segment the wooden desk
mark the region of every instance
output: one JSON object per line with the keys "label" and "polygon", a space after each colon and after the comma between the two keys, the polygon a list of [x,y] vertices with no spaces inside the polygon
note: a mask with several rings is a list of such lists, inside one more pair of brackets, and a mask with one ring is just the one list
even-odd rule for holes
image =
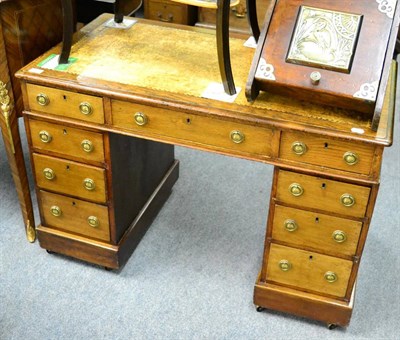
{"label": "wooden desk", "polygon": [[24,95],[26,125],[42,223],[37,228],[40,245],[47,250],[68,255],[110,268],[120,268],[126,261],[164,202],[178,177],[178,163],[174,160],[173,145],[179,145],[271,164],[275,166],[262,267],[255,286],[254,303],[259,306],[291,313],[345,327],[349,322],[353,306],[355,282],[377,195],[383,149],[392,143],[395,79],[395,64],[387,93],[383,115],[377,133],[370,129],[371,121],[362,119],[353,112],[324,107],[264,93],[251,105],[245,99],[244,88],[254,50],[243,46],[243,40],[233,38],[231,42],[235,80],[242,90],[233,103],[203,98],[202,93],[210,83],[219,81],[214,32],[190,27],[167,25],[141,20],[126,31],[107,27],[101,24],[111,17],[106,15],[98,19],[99,26],[73,46],[72,55],[77,60],[64,71],[47,69],[37,65],[52,53],[60,53],[58,48],[25,67],[16,75],[21,79]]}

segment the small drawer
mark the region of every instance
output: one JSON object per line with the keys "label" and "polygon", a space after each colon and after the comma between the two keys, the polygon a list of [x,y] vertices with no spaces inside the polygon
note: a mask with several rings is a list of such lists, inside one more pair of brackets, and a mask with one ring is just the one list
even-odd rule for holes
{"label": "small drawer", "polygon": [[105,206],[76,199],[43,191],[40,191],[39,200],[44,220],[42,221],[45,226],[57,228],[61,230],[78,234],[92,238],[108,241],[110,240],[109,222],[108,207]]}
{"label": "small drawer", "polygon": [[184,141],[188,141],[188,145],[202,146],[222,151],[226,150],[231,153],[236,151],[237,154],[246,154],[257,155],[261,158],[271,157],[271,144],[273,132],[269,129],[206,117],[189,114],[165,109],[155,108],[137,104],[117,101],[112,101],[113,125],[117,127],[134,131],[143,136],[149,135],[153,136],[157,135],[170,137],[175,142],[186,144]]}
{"label": "small drawer", "polygon": [[33,153],[33,158],[36,182],[40,188],[90,200],[101,203],[106,202],[105,169],[103,169],[74,162]]}
{"label": "small drawer", "polygon": [[320,254],[283,246],[271,243],[267,267],[267,281],[288,285],[293,287],[339,297],[345,297],[347,288],[353,264],[351,261]]}
{"label": "small drawer", "polygon": [[299,206],[303,208],[317,209],[361,218],[364,217],[370,194],[370,188],[362,186],[351,184],[341,182],[287,171],[280,170],[278,176],[278,180],[276,198],[279,201]]}
{"label": "small drawer", "polygon": [[187,6],[176,3],[170,2],[166,3],[153,1],[148,1],[148,19],[161,21],[166,22],[182,24],[187,24],[185,17],[185,11]]}
{"label": "small drawer", "polygon": [[280,150],[280,159],[298,162],[336,169],[368,175],[370,173],[373,162],[375,147],[372,145],[367,145],[359,143],[341,141],[339,140],[318,137],[308,134],[292,132],[283,132],[281,137]]}
{"label": "small drawer", "polygon": [[355,255],[362,225],[361,222],[311,212],[282,206],[276,205],[274,211],[272,234],[273,240],[284,242],[302,248],[311,248],[335,255],[344,255],[351,256]]}
{"label": "small drawer", "polygon": [[96,123],[103,124],[104,122],[103,102],[102,98],[64,90],[29,84],[27,84],[27,90],[30,110],[32,110],[46,113]]}
{"label": "small drawer", "polygon": [[29,124],[31,134],[32,146],[36,149],[58,153],[67,156],[77,157],[86,160],[101,162],[104,162],[104,149],[103,134],[64,126],[36,120],[30,119]]}

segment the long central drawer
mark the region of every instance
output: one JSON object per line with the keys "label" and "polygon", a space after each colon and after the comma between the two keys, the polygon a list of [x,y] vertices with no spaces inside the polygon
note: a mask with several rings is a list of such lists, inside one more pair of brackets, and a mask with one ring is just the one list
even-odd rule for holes
{"label": "long central drawer", "polygon": [[184,144],[193,145],[193,144],[223,151],[227,149],[230,153],[259,155],[261,159],[271,157],[271,144],[273,133],[270,129],[207,117],[201,116],[170,110],[152,107],[133,103],[114,100],[112,103],[112,113],[113,125],[117,127],[134,131],[141,135],[164,136],[169,137]]}

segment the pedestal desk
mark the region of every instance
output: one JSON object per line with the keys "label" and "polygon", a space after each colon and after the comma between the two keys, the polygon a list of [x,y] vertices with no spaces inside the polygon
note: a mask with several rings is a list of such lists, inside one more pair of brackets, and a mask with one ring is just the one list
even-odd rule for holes
{"label": "pedestal desk", "polygon": [[52,70],[51,54],[60,52],[58,47],[22,69],[16,76],[22,80],[25,108],[24,112],[39,205],[41,222],[37,229],[40,247],[110,268],[119,268],[125,263],[167,198],[178,176],[178,162],[174,158],[174,144],[271,164],[275,166],[262,266],[255,285],[254,302],[261,309],[268,308],[295,314],[335,325],[348,326],[353,306],[355,282],[378,191],[383,148],[392,142],[396,64],[394,64],[378,132],[370,130],[371,119],[360,117],[354,112],[324,107],[264,93],[251,105],[245,98],[244,89],[254,50],[243,46],[244,40],[231,38],[232,63],[236,82],[242,89],[233,103],[202,97],[204,90],[213,82],[220,82],[214,32],[191,27],[169,25],[140,20],[128,29],[113,28],[103,24],[112,17],[105,15],[98,19],[98,25],[73,46],[71,55],[74,59],[64,70]]}

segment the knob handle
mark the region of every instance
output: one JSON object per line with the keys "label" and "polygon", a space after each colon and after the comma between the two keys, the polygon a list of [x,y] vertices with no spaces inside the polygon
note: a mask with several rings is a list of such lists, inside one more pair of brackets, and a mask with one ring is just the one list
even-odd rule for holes
{"label": "knob handle", "polygon": [[292,264],[287,260],[284,259],[279,261],[279,268],[283,271],[285,272],[290,270],[292,268]]}
{"label": "knob handle", "polygon": [[93,110],[93,109],[90,103],[87,102],[83,102],[79,105],[79,109],[82,114],[87,115],[87,116],[92,114]]}
{"label": "knob handle", "polygon": [[297,155],[304,155],[307,151],[307,147],[305,143],[299,141],[295,141],[292,145],[292,147],[291,148],[293,153]]}
{"label": "knob handle", "polygon": [[340,201],[343,206],[350,207],[354,205],[355,203],[355,198],[350,194],[346,193],[341,196]]}
{"label": "knob handle", "polygon": [[52,137],[50,133],[44,130],[43,130],[39,132],[39,136],[40,140],[44,143],[50,143],[52,141]]}
{"label": "knob handle", "polygon": [[237,144],[243,143],[245,139],[245,135],[240,131],[238,130],[234,130],[230,132],[230,137],[232,141],[233,142]]}
{"label": "knob handle", "polygon": [[95,184],[94,180],[93,180],[89,178],[85,178],[83,182],[83,185],[85,189],[89,191],[93,191],[95,188]]}
{"label": "knob handle", "polygon": [[134,119],[136,124],[140,126],[144,126],[145,125],[148,123],[148,117],[142,112],[136,112],[134,115]]}
{"label": "knob handle", "polygon": [[346,241],[347,240],[347,236],[346,233],[340,230],[337,230],[333,232],[332,237],[334,241],[338,243],[342,243]]}
{"label": "knob handle", "polygon": [[321,73],[317,71],[315,71],[310,74],[310,79],[313,85],[318,85],[322,77]]}
{"label": "knob handle", "polygon": [[37,103],[42,106],[46,106],[50,103],[50,99],[49,98],[46,94],[41,93],[37,95],[36,98]]}
{"label": "knob handle", "polygon": [[95,216],[89,216],[87,219],[87,221],[89,225],[90,226],[94,228],[97,228],[98,227],[100,223],[98,218]]}
{"label": "knob handle", "polygon": [[50,211],[52,215],[56,217],[60,217],[62,215],[62,211],[60,207],[55,205],[53,206],[51,206]]}
{"label": "knob handle", "polygon": [[284,227],[287,231],[291,232],[295,232],[293,231],[297,230],[298,226],[295,220],[291,219],[286,219],[284,222]]}
{"label": "knob handle", "polygon": [[94,150],[94,146],[92,142],[89,140],[86,139],[81,142],[81,146],[83,150],[84,151],[88,153],[90,153]]}
{"label": "knob handle", "polygon": [[330,283],[332,283],[336,282],[338,278],[337,274],[331,271],[329,271],[324,274],[324,276],[325,280]]}
{"label": "knob handle", "polygon": [[304,190],[300,184],[296,183],[292,183],[289,187],[289,191],[293,196],[297,197],[301,196],[304,192]]}
{"label": "knob handle", "polygon": [[349,165],[354,165],[358,163],[359,159],[358,155],[356,153],[349,151],[348,150],[343,156],[344,161]]}
{"label": "knob handle", "polygon": [[44,177],[48,180],[53,180],[55,178],[55,174],[54,170],[53,170],[50,168],[45,168],[43,171]]}

